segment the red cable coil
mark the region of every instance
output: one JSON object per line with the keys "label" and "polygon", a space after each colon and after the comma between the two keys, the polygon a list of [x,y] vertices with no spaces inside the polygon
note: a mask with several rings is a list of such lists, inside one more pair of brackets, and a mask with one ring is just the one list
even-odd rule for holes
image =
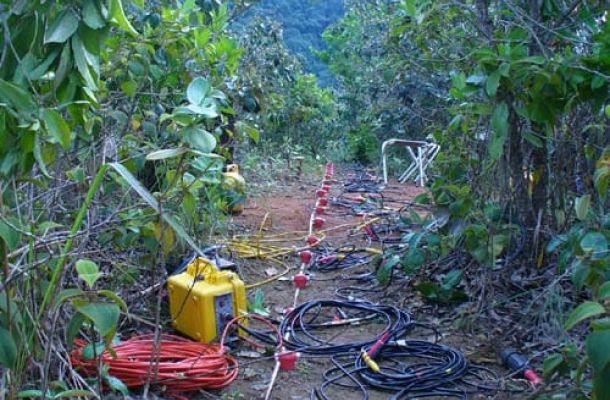
{"label": "red cable coil", "polygon": [[[168,394],[177,399],[189,399],[178,393],[198,390],[213,389],[220,389],[228,386],[237,378],[239,369],[237,360],[225,353],[224,342],[232,326],[241,319],[255,319],[267,325],[277,333],[279,350],[282,346],[282,338],[276,326],[261,316],[251,314],[234,318],[226,325],[221,338],[221,344],[208,344],[197,342],[173,335],[161,335],[159,342],[157,374],[150,379],[152,383],[165,386]],[[133,337],[119,344],[113,346],[115,356],[106,351],[101,355],[103,364],[109,365],[109,374],[121,380],[129,389],[145,385],[151,366],[155,363],[154,334]],[[88,342],[77,338],[71,357],[72,364],[88,375],[96,375],[98,370],[98,359],[84,359],[82,352]],[[258,347],[263,347],[247,338],[242,338],[249,343]]]}
{"label": "red cable coil", "polygon": [[[238,363],[234,358],[224,353],[223,345],[197,343],[174,335],[162,335],[159,343],[157,376],[152,378],[152,383],[166,386],[169,393],[173,393],[205,389],[218,389],[226,387],[236,379],[238,374]],[[113,357],[107,350],[102,355],[102,362],[109,366],[109,374],[120,379],[129,388],[143,386],[146,382],[151,366],[154,362],[154,335],[143,335],[134,337],[113,347],[117,357]],[[81,368],[87,376],[97,374],[98,359],[85,359],[81,353],[87,343],[82,340],[76,340],[76,349],[71,352],[71,360],[74,366]]]}

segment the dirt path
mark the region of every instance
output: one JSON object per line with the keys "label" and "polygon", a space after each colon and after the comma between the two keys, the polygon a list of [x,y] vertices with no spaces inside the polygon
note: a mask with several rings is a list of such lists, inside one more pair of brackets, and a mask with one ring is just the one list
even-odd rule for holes
{"label": "dirt path", "polygon": [[[236,233],[263,231],[266,236],[287,232],[307,230],[311,210],[315,201],[316,182],[289,182],[265,195],[250,200],[242,216],[234,217],[232,223]],[[443,308],[423,303],[420,297],[407,289],[407,282],[403,280],[390,285],[383,290],[364,294],[372,301],[395,305],[406,309],[419,321],[433,324],[442,333],[443,342],[457,347],[470,358],[478,362],[493,362],[493,351],[486,346],[486,337],[469,337],[455,333],[453,308]],[[274,365],[274,359],[263,351],[255,352],[244,346],[237,353],[241,365],[239,378],[230,388],[224,391],[223,399],[259,399],[264,397]],[[294,371],[280,371],[271,399],[284,400],[294,400],[309,399],[312,389],[319,387],[325,370],[332,366],[328,358],[318,358],[302,357]],[[293,303],[295,288],[289,279],[281,279],[258,289],[264,294],[264,303],[272,318],[281,319],[283,311]],[[344,284],[345,277],[341,271],[322,273],[313,271],[311,285],[301,292],[300,301],[336,298],[336,288]],[[238,264],[245,283],[262,280],[278,271],[277,264],[256,260],[244,260]],[[349,245],[379,247],[374,243],[370,243],[362,232],[349,236],[349,228],[329,232],[324,244],[333,247]],[[333,332],[333,341],[357,340],[373,336],[383,328],[373,322]],[[345,212],[342,207],[329,207],[325,216],[325,229],[348,224],[354,225],[363,219]],[[419,188],[394,184],[389,186],[386,191],[395,199],[407,203],[423,191]],[[332,398],[355,399],[365,398],[357,391],[331,392]],[[390,398],[389,393],[368,390],[370,400]],[[296,269],[298,261],[294,255],[284,259],[287,264]],[[341,184],[335,183],[330,193],[330,197],[339,195]],[[357,268],[363,272],[370,272],[373,267],[368,264]],[[293,246],[302,244],[288,241],[277,245]],[[248,295],[250,302],[254,299],[257,290],[251,290]],[[291,277],[296,271],[292,271],[286,276]],[[432,337],[421,337],[432,341]]]}

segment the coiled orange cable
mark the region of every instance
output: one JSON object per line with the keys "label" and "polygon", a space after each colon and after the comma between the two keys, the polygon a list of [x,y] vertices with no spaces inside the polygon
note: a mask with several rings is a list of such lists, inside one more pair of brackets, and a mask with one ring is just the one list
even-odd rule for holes
{"label": "coiled orange cable", "polygon": [[[176,393],[204,389],[218,389],[226,387],[236,379],[238,374],[238,363],[234,358],[224,353],[223,346],[196,342],[172,335],[162,335],[158,345],[158,351],[155,351],[155,341],[153,335],[144,335],[134,337],[113,347],[115,356],[106,351],[101,355],[103,364],[109,365],[109,374],[121,380],[129,389],[144,385],[156,359],[155,354],[158,355],[157,373],[150,373],[152,383],[166,386],[168,393]],[[75,349],[71,354],[71,360],[74,366],[80,368],[86,375],[93,375],[97,373],[98,367],[98,359],[87,359],[83,357],[83,352],[86,342],[82,340],[77,340]]]}
{"label": "coiled orange cable", "polygon": [[[189,399],[179,393],[198,390],[219,389],[229,386],[238,376],[239,368],[237,360],[226,353],[225,342],[227,336],[237,322],[243,319],[255,319],[265,324],[277,333],[278,341],[278,348],[282,346],[282,338],[276,326],[261,316],[252,314],[236,317],[226,325],[219,344],[209,344],[201,343],[173,335],[162,335],[155,350],[155,340],[152,334],[133,337],[112,347],[114,354],[106,351],[101,355],[102,363],[109,366],[108,374],[119,379],[129,388],[144,386],[150,374],[151,383],[165,386],[167,394],[177,399]],[[71,363],[86,375],[96,375],[98,371],[99,359],[95,358],[87,359],[82,354],[88,342],[78,338],[71,354]],[[256,345],[253,341],[247,339],[248,343]]]}

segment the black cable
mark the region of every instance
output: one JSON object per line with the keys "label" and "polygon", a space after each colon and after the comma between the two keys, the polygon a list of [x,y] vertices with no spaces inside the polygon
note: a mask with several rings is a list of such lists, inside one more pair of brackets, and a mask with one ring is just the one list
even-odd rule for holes
{"label": "black cable", "polygon": [[[456,349],[442,344],[418,340],[399,340],[386,343],[374,357],[380,368],[379,371],[373,371],[365,361],[360,353],[341,354],[333,357],[333,367],[324,372],[323,381],[319,388],[312,392],[311,398],[325,400],[338,397],[329,395],[329,388],[350,389],[350,400],[354,390],[358,390],[364,399],[368,399],[368,389],[373,389],[394,392],[390,398],[395,400],[404,399],[435,397],[466,399],[469,395],[477,393],[499,391],[498,375],[485,367],[470,365],[464,355]],[[492,385],[481,382],[497,382]]]}

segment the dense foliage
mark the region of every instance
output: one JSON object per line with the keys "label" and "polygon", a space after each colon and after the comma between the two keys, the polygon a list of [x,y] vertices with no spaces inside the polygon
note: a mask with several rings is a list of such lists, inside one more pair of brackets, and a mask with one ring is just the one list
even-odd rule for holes
{"label": "dense foliage", "polygon": [[[123,393],[126,386],[103,370],[97,383],[64,372],[73,340],[80,332],[99,345],[88,350],[94,355],[112,343],[128,303],[150,316],[157,332],[161,321],[160,295],[165,268],[225,230],[229,195],[222,173],[224,164],[235,159],[260,170],[266,158],[322,157],[376,164],[381,141],[390,137],[433,140],[441,145],[429,191],[416,200],[434,205],[434,213],[424,216],[413,213],[406,219],[425,229],[406,233],[400,254],[387,254],[377,273],[382,282],[399,265],[411,274],[425,275],[422,266],[453,259],[460,266],[420,280],[415,288],[438,303],[463,301],[466,294],[457,288],[462,280],[476,277],[480,282],[478,306],[494,312],[492,281],[513,281],[515,276],[532,275],[540,299],[571,277],[571,285],[562,294],[561,338],[552,338],[561,350],[545,359],[545,377],[570,383],[539,391],[541,397],[610,399],[610,201],[607,194],[610,181],[610,25],[606,1],[378,0],[325,1],[263,0],[259,2],[207,0],[159,1],[129,0],[0,0],[0,265],[0,366],[4,376],[0,398],[88,396],[104,387]],[[133,284],[144,277],[151,289],[144,294]]]}
{"label": "dense foliage", "polygon": [[[547,264],[556,265],[558,274],[571,274],[576,288],[599,302],[588,301],[576,308],[567,323],[568,329],[588,317],[609,315],[601,303],[608,298],[610,256],[607,224],[609,168],[607,164],[610,73],[610,30],[606,2],[586,1],[469,1],[465,2],[404,0],[400,1],[351,2],[347,15],[325,34],[330,49],[321,55],[343,82],[343,99],[350,107],[346,119],[353,130],[372,132],[380,139],[392,136],[411,138],[431,137],[443,147],[435,168],[439,176],[431,186],[432,200],[438,208],[443,247],[435,254],[419,234],[412,237],[403,264],[412,270],[429,259],[457,250],[464,250],[480,265],[487,265],[490,271],[505,271],[508,276],[525,261],[533,273]],[[586,348],[594,374],[594,395],[599,399],[610,397],[610,353],[607,318],[592,322]],[[546,374],[573,372],[577,347],[568,347],[564,354],[549,358]],[[574,376],[576,384],[565,393],[582,399],[588,385],[580,372]]]}
{"label": "dense foliage", "polygon": [[325,48],[325,43],[322,37],[324,30],[344,14],[343,0],[259,0],[239,19],[240,23],[250,22],[251,18],[258,16],[279,22],[283,29],[283,38],[287,46],[291,51],[304,57],[306,70],[316,75],[323,86],[328,86],[334,82],[334,78],[324,63],[315,55],[315,51]]}
{"label": "dense foliage", "polygon": [[91,349],[94,354],[114,340],[121,314],[129,313],[125,299],[142,297],[133,283],[145,277],[150,280],[149,300],[138,304],[159,326],[161,312],[159,300],[166,267],[206,242],[211,236],[226,229],[224,215],[233,190],[223,180],[222,171],[225,160],[232,161],[236,147],[258,142],[262,134],[268,134],[266,141],[300,144],[315,152],[319,144],[303,133],[312,130],[329,131],[328,124],[335,112],[331,93],[319,88],[316,81],[285,48],[279,27],[254,23],[245,28],[250,34],[239,37],[228,27],[247,8],[246,2],[194,1],[167,2],[138,0],[18,1],[0,1],[0,49],[0,259],[3,277],[0,301],[0,365],[8,370],[0,397],[71,397],[92,395],[103,385],[124,393],[126,386],[103,370],[96,390],[78,375],[64,375],[62,365],[66,365],[73,340],[81,331],[102,346]]}

